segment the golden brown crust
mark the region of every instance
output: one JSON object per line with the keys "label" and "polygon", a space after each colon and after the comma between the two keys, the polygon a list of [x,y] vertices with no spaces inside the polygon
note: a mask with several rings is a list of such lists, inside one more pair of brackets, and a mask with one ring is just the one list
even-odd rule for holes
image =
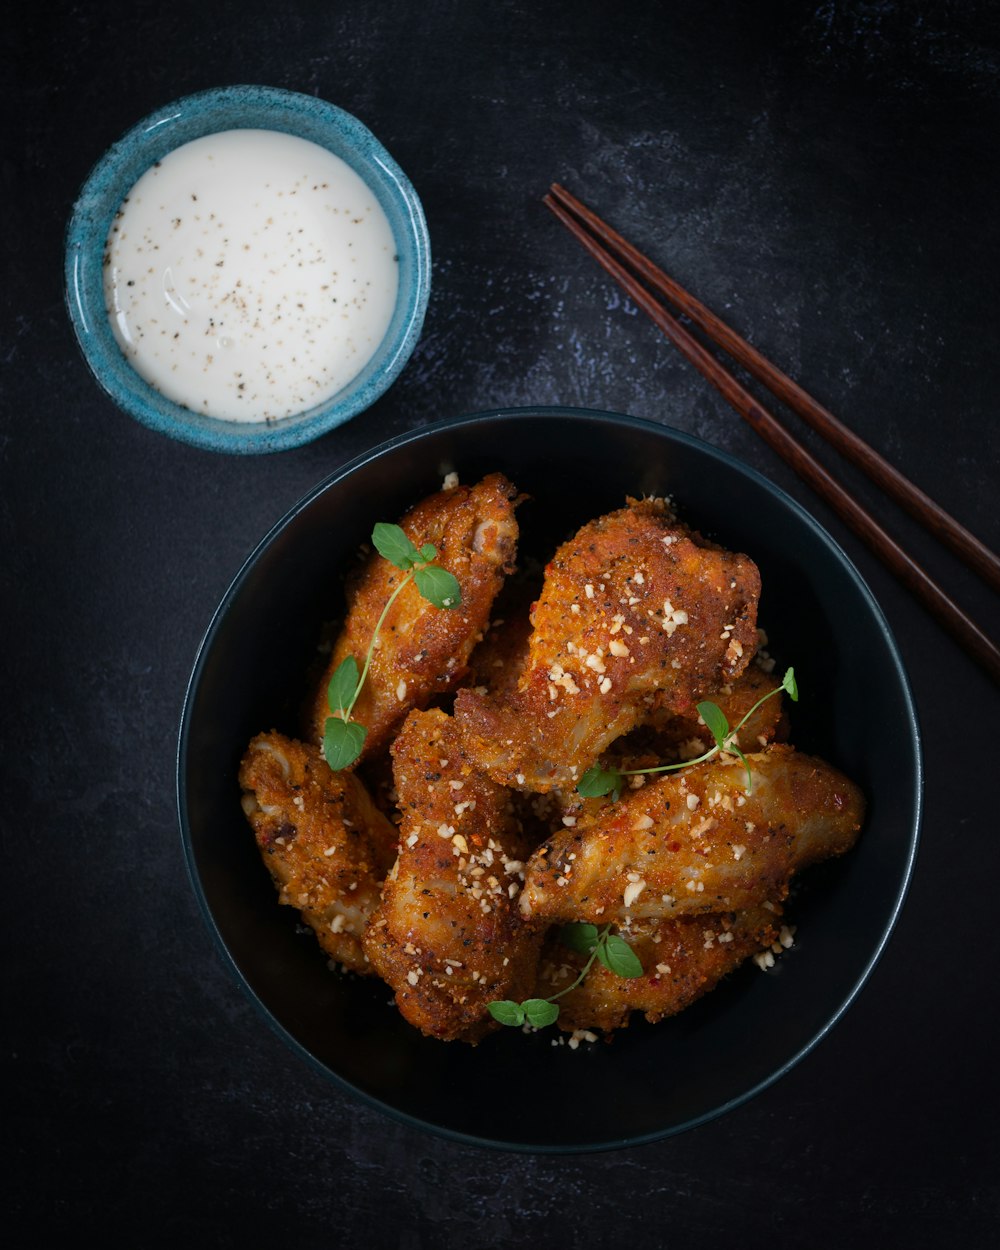
{"label": "golden brown crust", "polygon": [[[490,475],[474,486],[457,486],[441,491],[416,505],[399,524],[418,549],[429,542],[438,549],[437,563],[457,577],[463,599],[458,607],[439,609],[423,598],[412,581],[402,590],[382,624],[366,683],[351,715],[368,730],[361,759],[369,759],[384,750],[412,707],[426,707],[434,697],[453,691],[466,678],[469,655],[487,625],[494,598],[514,564],[518,532],[515,516],[516,490],[501,474]],[[380,614],[406,573],[374,553],[349,588],[349,612],[313,698],[311,733],[319,743],[330,715],[326,692],[332,675],[346,657],[353,656],[361,670]]]}
{"label": "golden brown crust", "polygon": [[[744,751],[758,751],[773,741],[781,741],[787,732],[782,695],[771,693],[780,689],[781,679],[751,663],[739,677],[717,689],[703,692],[698,699],[712,701],[722,710],[730,726],[734,728],[762,697],[767,700],[752,713],[738,735],[735,743]],[[642,746],[653,753],[663,762],[693,758],[710,750],[715,743],[711,734],[694,707],[684,713],[674,713],[661,708],[652,713],[632,744],[627,741],[624,745]]]}
{"label": "golden brown crust", "polygon": [[370,914],[379,901],[379,884],[395,858],[396,828],[377,810],[360,780],[349,773],[333,773],[317,749],[274,732],[254,737],[241,764],[239,778],[243,793],[243,806],[264,861],[279,891],[279,902],[298,907],[304,921],[314,929],[321,947],[332,959],[358,972],[370,971],[360,942]]}
{"label": "golden brown crust", "polygon": [[541,938],[523,922],[516,902],[523,878],[523,850],[507,793],[473,767],[452,719],[438,709],[411,712],[392,748],[399,806],[402,814],[399,857],[384,886],[382,900],[365,933],[365,950],[373,966],[394,991],[401,1014],[424,1033],[442,1039],[476,1041],[494,1026],[486,1007],[491,1000],[525,996],[532,985]]}
{"label": "golden brown crust", "polygon": [[542,792],[572,785],[611,742],[637,725],[655,708],[688,713],[702,693],[737,677],[748,664],[756,644],[756,609],[761,580],[749,557],[719,550],[676,523],[661,500],[642,500],[592,522],[559,549],[547,567],[542,592],[533,609],[529,655],[513,695],[488,697],[463,689],[456,699],[455,712],[477,761],[500,785]]}
{"label": "golden brown crust", "polygon": [[793,874],[822,859],[844,853],[854,844],[864,815],[864,802],[859,789],[834,767],[782,744],[747,757],[752,769],[752,791],[748,794],[744,765],[731,757],[718,757],[675,774],[666,774],[606,805],[603,813],[584,826],[563,829],[537,850],[529,861],[521,903],[523,913],[536,920],[606,922],[666,918],[687,914],[744,909],[784,898]]}
{"label": "golden brown crust", "polygon": [[[776,924],[780,906],[633,924],[624,937],[644,967],[642,977],[621,978],[596,961],[582,984],[560,998],[559,1027],[566,1030],[591,1029],[610,1031],[627,1025],[631,1012],[642,1012],[651,1024],[684,1010],[757,951],[769,947],[780,937]],[[545,943],[535,993],[542,998],[560,992],[576,978],[587,957],[564,947],[554,929]]]}
{"label": "golden brown crust", "polygon": [[505,586],[481,641],[472,652],[469,663],[469,686],[474,689],[479,687],[499,698],[509,697],[515,693],[521,671],[527,659],[531,629],[529,606],[533,597],[524,586],[512,588],[509,581]]}

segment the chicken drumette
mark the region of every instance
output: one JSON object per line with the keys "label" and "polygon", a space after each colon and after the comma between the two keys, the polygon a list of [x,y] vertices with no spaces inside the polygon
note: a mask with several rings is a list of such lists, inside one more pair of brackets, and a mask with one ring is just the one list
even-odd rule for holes
{"label": "chicken drumette", "polygon": [[395,857],[397,830],[375,806],[360,780],[348,772],[333,773],[317,749],[274,732],[255,736],[241,764],[239,776],[244,811],[252,827],[264,861],[278,889],[280,902],[295,906],[315,932],[321,946],[332,959],[358,972],[370,971],[360,942],[369,916],[379,901],[379,886]]}
{"label": "chicken drumette", "polygon": [[610,743],[657,710],[689,714],[698,698],[741,675],[756,647],[756,610],[761,579],[750,558],[723,551],[678,524],[662,500],[640,500],[588,524],[558,550],[546,570],[544,585],[531,615],[533,629],[528,656],[513,694],[484,695],[467,689],[458,693],[454,711],[476,763],[501,785],[539,792],[571,787]]}
{"label": "chicken drumette", "polygon": [[395,992],[397,1005],[407,1020],[428,1035],[447,1040],[476,1041],[494,1026],[486,1008],[492,1000],[526,996],[533,984],[541,935],[523,922],[517,901],[523,878],[524,850],[507,792],[473,767],[452,719],[439,709],[411,713],[391,748],[401,821],[399,856],[383,887],[382,901],[365,932],[364,947],[371,964]]}
{"label": "chicken drumette", "polygon": [[[433,697],[451,692],[466,677],[468,657],[487,625],[493,601],[515,559],[518,533],[515,488],[500,474],[490,475],[474,486],[453,485],[424,500],[401,519],[400,526],[418,549],[429,543],[438,549],[437,563],[458,578],[462,599],[459,607],[437,608],[422,596],[412,581],[401,591],[382,623],[367,678],[351,716],[368,730],[361,759],[371,758],[384,749],[411,709],[426,707]],[[312,734],[321,743],[330,710],[326,697],[330,678],[345,658],[352,655],[361,670],[380,615],[405,573],[377,553],[371,556],[349,588],[349,611],[312,704]]]}

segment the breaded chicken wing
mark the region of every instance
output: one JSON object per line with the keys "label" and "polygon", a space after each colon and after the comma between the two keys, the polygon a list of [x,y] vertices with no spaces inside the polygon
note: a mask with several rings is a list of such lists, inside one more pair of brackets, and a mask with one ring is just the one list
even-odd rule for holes
{"label": "breaded chicken wing", "polygon": [[[518,532],[515,516],[516,490],[501,474],[490,475],[474,486],[453,486],[424,500],[403,517],[399,524],[418,549],[429,542],[438,549],[437,563],[457,577],[463,598],[459,607],[441,609],[425,600],[411,581],[402,591],[383,622],[367,679],[353,711],[353,718],[369,730],[360,759],[370,758],[383,750],[412,707],[425,707],[434,696],[451,692],[466,677],[468,657],[487,625],[492,604],[506,574],[513,569]],[[369,559],[349,590],[349,612],[313,701],[312,734],[321,743],[328,716],[327,689],[332,675],[346,657],[353,656],[361,670],[380,614],[405,573],[377,554]]]}
{"label": "breaded chicken wing", "polygon": [[279,891],[279,901],[298,908],[304,921],[315,930],[320,946],[332,959],[358,972],[371,972],[360,943],[364,928],[379,899],[379,885],[395,859],[397,829],[377,810],[360,780],[348,772],[333,773],[317,749],[274,732],[254,737],[241,764],[239,779],[243,792],[242,804],[267,867]]}
{"label": "breaded chicken wing", "polygon": [[692,913],[740,910],[785,898],[791,876],[814,862],[848,851],[855,841],[864,815],[864,801],[858,788],[834,767],[783,744],[747,756],[753,775],[750,795],[743,763],[724,756],[660,778],[607,804],[604,813],[583,828],[570,827],[553,836],[530,857],[520,902],[524,915],[535,920],[605,923],[668,918]]}
{"label": "breaded chicken wing", "polygon": [[756,644],[756,610],[760,586],[759,573],[750,558],[722,551],[678,524],[661,500],[640,500],[588,524],[558,550],[547,568],[542,592],[533,609],[529,654],[513,695],[490,696],[463,689],[456,698],[455,712],[477,764],[501,785],[540,792],[572,785],[614,739],[627,732],[657,708],[688,713],[698,697],[736,678],[746,668]]}
{"label": "breaded chicken wing", "polygon": [[[643,976],[632,978],[619,977],[596,961],[582,984],[565,994],[560,1001],[559,1027],[566,1030],[593,1029],[608,1031],[625,1026],[632,1011],[642,1012],[651,1023],[680,1012],[712,988],[751,955],[777,941],[780,906],[771,910],[761,907],[741,912],[714,913],[634,923],[623,936],[643,965]],[[554,930],[543,948],[535,994],[545,998],[560,992],[576,978],[587,957],[564,947]]]}
{"label": "breaded chicken wing", "polygon": [[374,968],[393,989],[401,1015],[427,1035],[446,1040],[477,1041],[494,1026],[486,1005],[496,999],[526,996],[533,983],[541,938],[522,921],[517,905],[524,865],[507,793],[471,766],[453,720],[439,709],[411,712],[392,747],[399,806],[402,816],[399,856],[384,885],[382,899],[364,936],[365,951]]}

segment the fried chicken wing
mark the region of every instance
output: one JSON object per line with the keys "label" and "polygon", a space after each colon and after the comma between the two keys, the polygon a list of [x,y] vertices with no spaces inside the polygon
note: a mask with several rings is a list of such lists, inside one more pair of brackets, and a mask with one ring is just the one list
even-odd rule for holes
{"label": "fried chicken wing", "polygon": [[756,644],[756,610],[760,586],[758,570],[748,557],[723,551],[677,523],[662,500],[640,500],[588,524],[558,550],[546,570],[542,592],[533,609],[529,653],[514,693],[490,696],[463,689],[456,698],[455,712],[475,761],[501,785],[540,792],[571,786],[613,740],[630,730],[655,709],[689,713],[697,697],[736,678],[746,668]]}
{"label": "fried chicken wing", "polygon": [[847,851],[854,844],[863,819],[864,801],[858,788],[834,767],[783,744],[749,756],[753,786],[747,795],[747,774],[740,761],[721,756],[677,774],[666,774],[608,804],[603,814],[581,829],[570,827],[555,835],[530,857],[520,907],[527,918],[550,921],[581,920],[600,923],[668,918],[692,913],[741,910],[785,897],[792,875],[813,863]]}
{"label": "fried chicken wing", "polygon": [[[609,1031],[625,1026],[632,1011],[642,1012],[651,1024],[684,1010],[754,953],[778,941],[777,919],[781,909],[760,907],[741,912],[715,913],[633,923],[624,937],[640,961],[645,973],[637,978],[622,978],[595,961],[583,983],[560,998],[559,1026],[565,1030],[594,1029]],[[548,997],[564,990],[578,975],[587,957],[564,947],[553,930],[544,947],[535,992],[538,997]]]}
{"label": "fried chicken wing", "polygon": [[[384,749],[412,707],[426,707],[433,697],[450,692],[466,677],[468,657],[487,625],[492,604],[506,574],[513,569],[518,535],[515,488],[500,474],[492,474],[474,486],[453,486],[424,500],[403,517],[399,524],[418,549],[428,542],[438,549],[437,563],[457,577],[463,598],[459,607],[439,609],[423,598],[412,581],[402,590],[383,622],[365,684],[353,711],[353,718],[369,730],[360,759],[369,758]],[[353,656],[361,669],[381,612],[405,573],[377,554],[369,559],[349,590],[348,614],[313,701],[312,734],[321,743],[328,716],[327,689],[332,675],[346,657]]]}
{"label": "fried chicken wing", "polygon": [[382,899],[365,934],[365,950],[372,965],[395,992],[398,1008],[407,1020],[428,1035],[445,1040],[477,1041],[494,1026],[486,1005],[493,1000],[526,996],[533,984],[541,937],[523,922],[516,903],[523,879],[523,851],[506,792],[473,767],[452,719],[439,709],[411,712],[392,747],[398,803],[402,816],[399,856],[384,885]]}
{"label": "fried chicken wing", "polygon": [[379,899],[379,884],[394,861],[397,830],[374,805],[360,780],[348,772],[333,773],[317,749],[274,732],[254,737],[241,764],[239,779],[243,792],[242,803],[266,865],[279,891],[279,901],[298,908],[304,921],[315,930],[320,946],[332,959],[358,972],[371,972],[360,943],[364,928]]}

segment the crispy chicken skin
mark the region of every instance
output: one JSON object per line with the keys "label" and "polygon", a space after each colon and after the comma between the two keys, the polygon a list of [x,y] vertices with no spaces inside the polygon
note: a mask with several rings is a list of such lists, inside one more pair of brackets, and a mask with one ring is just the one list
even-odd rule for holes
{"label": "crispy chicken skin", "polygon": [[746,794],[747,774],[740,762],[724,756],[659,779],[626,793],[589,824],[560,831],[534,853],[529,862],[520,904],[525,916],[535,920],[558,921],[580,920],[600,923],[658,919],[702,912],[736,911],[784,898],[792,875],[811,864],[846,851],[854,844],[863,819],[864,801],[857,787],[833,767],[782,744],[748,756],[752,771],[752,793]]}
{"label": "crispy chicken skin", "polygon": [[439,709],[411,712],[392,747],[398,803],[402,816],[399,856],[383,887],[382,902],[373,915],[363,942],[372,965],[393,990],[402,1016],[430,1037],[476,1042],[495,1026],[486,1005],[496,999],[525,997],[533,984],[541,937],[522,921],[516,900],[523,880],[523,851],[507,792],[473,768],[453,720]]}
{"label": "crispy chicken skin", "polygon": [[[651,920],[632,925],[625,937],[645,969],[641,977],[621,978],[596,961],[582,984],[560,998],[559,1026],[565,1030],[594,1029],[609,1031],[625,1026],[632,1011],[643,1012],[651,1024],[682,1011],[755,952],[774,943],[779,937],[775,922],[781,910],[760,907],[741,912],[711,913],[666,920]],[[538,997],[549,997],[573,982],[587,957],[563,946],[553,930],[543,950],[535,992]]]}
{"label": "crispy chicken skin", "polygon": [[640,500],[588,524],[558,550],[546,570],[544,585],[533,610],[529,654],[513,695],[482,695],[467,689],[458,693],[454,710],[476,762],[500,785],[542,792],[572,785],[612,741],[630,730],[655,709],[689,713],[696,699],[741,675],[756,647],[756,610],[760,587],[759,573],[750,558],[720,550],[677,523],[662,500]]}
{"label": "crispy chicken skin", "polygon": [[522,596],[522,602],[512,601],[513,597],[504,593],[502,599],[507,601],[497,604],[494,617],[484,632],[482,640],[474,649],[469,661],[470,675],[468,685],[473,688],[483,687],[495,697],[506,698],[516,692],[519,676],[527,657],[531,626],[529,614],[530,597]]}
{"label": "crispy chicken skin", "polygon": [[242,807],[252,827],[263,859],[279,891],[279,901],[299,908],[303,920],[315,930],[320,946],[332,959],[358,972],[371,972],[360,942],[368,917],[379,902],[379,884],[394,861],[397,830],[373,804],[361,781],[348,772],[333,773],[317,749],[274,732],[255,736],[241,764],[239,779],[243,792]]}
{"label": "crispy chicken skin", "polygon": [[[693,758],[711,749],[714,744],[711,734],[699,716],[695,706],[685,713],[677,714],[662,710],[652,713],[647,724],[637,732],[663,762]],[[734,728],[759,700],[781,687],[781,679],[751,663],[740,677],[716,690],[703,693],[698,699],[714,702],[724,713],[730,726]],[[737,743],[744,751],[758,751],[773,741],[781,741],[788,734],[783,704],[784,696],[779,694],[769,698],[753,712],[738,734]]]}
{"label": "crispy chicken skin", "polygon": [[[649,721],[611,745],[602,758],[605,765],[612,764],[623,773],[677,763],[703,755],[714,746],[714,740],[695,708],[688,715],[653,714]],[[780,684],[776,678],[752,664],[736,681],[704,696],[720,707],[734,728],[760,698],[779,688]],[[757,751],[774,740],[783,741],[787,736],[787,722],[781,695],[770,698],[752,714],[738,734],[736,742],[748,751]],[[572,817],[578,832],[606,811],[606,799],[584,798],[574,789],[553,791],[542,797],[555,800],[549,815]],[[627,784],[634,789],[652,779],[647,775],[627,778]]]}
{"label": "crispy chicken skin", "polygon": [[[431,542],[438,550],[437,562],[458,579],[463,597],[459,607],[438,609],[422,597],[412,581],[402,590],[383,623],[364,688],[354,708],[353,718],[369,730],[360,759],[370,758],[385,748],[411,708],[426,707],[433,697],[453,691],[466,676],[468,657],[487,625],[493,602],[506,574],[513,569],[518,535],[515,488],[500,474],[490,475],[474,486],[456,486],[441,491],[416,505],[399,523],[417,548]],[[405,573],[377,554],[372,554],[348,592],[348,614],[313,700],[312,735],[321,743],[328,716],[327,689],[334,671],[351,654],[361,669],[380,614]]]}

